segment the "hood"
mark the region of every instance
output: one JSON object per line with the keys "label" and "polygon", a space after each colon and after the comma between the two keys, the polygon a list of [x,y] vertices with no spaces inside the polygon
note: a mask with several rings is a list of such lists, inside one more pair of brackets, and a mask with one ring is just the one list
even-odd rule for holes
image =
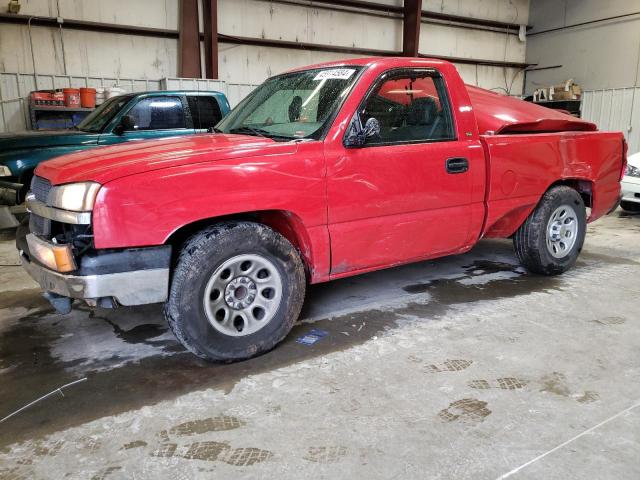
{"label": "hood", "polygon": [[627,159],[627,163],[630,165],[640,169],[640,152],[639,152],[632,155],[629,155]]}
{"label": "hood", "polygon": [[0,152],[5,152],[9,150],[13,150],[76,145],[81,145],[89,143],[96,144],[99,134],[86,133],[76,130],[60,130],[58,131],[29,131],[0,134]]}
{"label": "hood", "polygon": [[480,134],[487,134],[491,131],[495,134],[520,133],[533,133],[571,131],[597,131],[597,125],[561,112],[515,98],[500,94],[473,86],[466,85],[477,121]]}
{"label": "hood", "polygon": [[159,140],[131,141],[121,145],[97,148],[61,156],[40,164],[34,173],[47,179],[54,185],[83,181],[93,181],[103,184],[115,179],[154,170],[176,167],[183,165],[237,158],[296,153],[298,144],[293,142],[277,142],[269,138],[244,135],[218,134],[202,134],[168,138]]}

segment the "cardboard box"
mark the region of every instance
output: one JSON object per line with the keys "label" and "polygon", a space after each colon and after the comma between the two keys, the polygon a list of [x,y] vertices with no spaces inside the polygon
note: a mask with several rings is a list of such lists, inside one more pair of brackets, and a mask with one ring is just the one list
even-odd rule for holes
{"label": "cardboard box", "polygon": [[582,92],[581,88],[578,84],[574,83],[573,79],[569,79],[563,84],[550,87],[549,92],[549,96],[551,100],[576,100],[580,99]]}

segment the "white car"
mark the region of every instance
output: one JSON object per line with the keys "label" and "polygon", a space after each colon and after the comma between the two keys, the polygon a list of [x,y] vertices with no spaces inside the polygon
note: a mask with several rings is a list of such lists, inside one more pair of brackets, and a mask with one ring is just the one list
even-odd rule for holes
{"label": "white car", "polygon": [[622,195],[621,206],[623,210],[631,212],[640,212],[640,151],[628,157],[628,163],[625,174],[621,183]]}

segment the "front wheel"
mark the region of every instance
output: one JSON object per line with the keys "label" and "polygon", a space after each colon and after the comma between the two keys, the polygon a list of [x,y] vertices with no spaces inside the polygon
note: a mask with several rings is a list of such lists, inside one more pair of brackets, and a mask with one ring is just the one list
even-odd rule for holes
{"label": "front wheel", "polygon": [[250,222],[225,222],[206,229],[193,236],[182,248],[173,277],[168,300],[165,306],[165,315],[172,330],[183,346],[196,355],[207,360],[228,362],[247,359],[270,350],[288,334],[298,317],[303,303],[306,285],[304,267],[297,250],[282,236],[264,225]]}
{"label": "front wheel", "polygon": [[583,246],[586,230],[586,211],[584,203],[578,192],[568,186],[559,186],[551,189],[545,193],[539,204],[515,234],[513,239],[516,254],[521,264],[533,272],[546,275],[557,275],[569,269],[575,262]]}

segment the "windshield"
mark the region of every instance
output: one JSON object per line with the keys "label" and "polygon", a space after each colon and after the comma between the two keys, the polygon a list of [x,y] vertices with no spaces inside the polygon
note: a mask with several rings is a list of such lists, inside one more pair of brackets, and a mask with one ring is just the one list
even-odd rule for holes
{"label": "windshield", "polygon": [[361,67],[350,66],[338,68],[334,67],[308,70],[286,74],[268,79],[243,101],[226,117],[217,125],[216,131],[224,133],[237,133],[264,136],[278,140],[284,140],[308,138],[318,139],[352,86]]}
{"label": "windshield", "polygon": [[105,126],[120,110],[132,97],[132,95],[125,95],[111,98],[106,101],[87,116],[82,122],[78,124],[77,128],[82,131],[94,133],[100,133]]}

